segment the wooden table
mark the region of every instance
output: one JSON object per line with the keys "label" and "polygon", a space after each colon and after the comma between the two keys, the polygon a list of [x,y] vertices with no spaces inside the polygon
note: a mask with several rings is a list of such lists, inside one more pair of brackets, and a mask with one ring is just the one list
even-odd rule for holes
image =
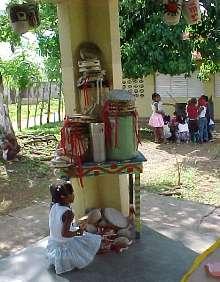
{"label": "wooden table", "polygon": [[119,174],[117,175],[125,174],[129,174],[129,192],[130,204],[134,204],[135,208],[135,222],[136,238],[139,239],[140,237],[141,222],[140,215],[140,175],[143,171],[143,164],[146,160],[144,156],[139,152],[138,153],[137,157],[131,160],[121,161],[109,161],[101,163],[87,162],[83,164],[79,171],[76,167],[72,165],[65,169],[65,173],[70,177],[76,178],[83,177],[93,176],[97,176],[105,174]]}

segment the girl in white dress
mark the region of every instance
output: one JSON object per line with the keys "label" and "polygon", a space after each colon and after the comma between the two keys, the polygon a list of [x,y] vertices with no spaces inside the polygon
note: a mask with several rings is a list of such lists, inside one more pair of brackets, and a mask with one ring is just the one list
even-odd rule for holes
{"label": "girl in white dress", "polygon": [[50,211],[49,218],[49,224],[50,234],[47,248],[49,261],[51,265],[54,265],[56,273],[59,274],[69,271],[75,268],[82,269],[92,262],[100,247],[102,238],[98,235],[88,233],[84,231],[85,227],[84,224],[78,227],[73,223],[74,215],[70,207],[70,205],[74,200],[73,186],[67,182],[62,184],[51,184],[50,189],[53,204]]}

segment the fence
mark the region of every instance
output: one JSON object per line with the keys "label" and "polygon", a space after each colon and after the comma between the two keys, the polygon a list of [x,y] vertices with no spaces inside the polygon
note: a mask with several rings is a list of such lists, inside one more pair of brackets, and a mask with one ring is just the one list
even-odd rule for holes
{"label": "fence", "polygon": [[42,83],[40,86],[27,89],[18,95],[14,92],[4,88],[4,101],[8,104],[10,117],[12,121],[14,128],[20,130],[31,127],[37,125],[41,125],[46,123],[60,121],[63,119],[65,110],[64,109],[64,105],[62,93],[62,86],[54,83]]}

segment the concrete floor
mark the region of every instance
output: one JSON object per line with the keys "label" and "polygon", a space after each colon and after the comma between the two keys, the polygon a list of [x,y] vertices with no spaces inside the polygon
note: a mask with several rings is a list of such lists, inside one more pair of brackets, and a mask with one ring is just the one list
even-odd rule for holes
{"label": "concrete floor", "polygon": [[47,239],[43,239],[33,246],[30,246],[16,254],[0,260],[0,282],[53,282],[57,281],[84,282],[162,282],[178,282],[190,265],[198,253],[203,251],[219,237],[220,231],[220,210],[207,205],[203,205],[186,201],[182,201],[167,197],[161,197],[157,195],[146,193],[142,195],[142,218],[143,224],[141,240],[135,243],[128,251],[121,254],[116,254],[100,255],[96,257],[93,263],[83,270],[70,272],[60,276],[56,276],[53,269],[48,269],[48,266],[45,249]]}
{"label": "concrete floor", "polygon": [[0,267],[0,282],[25,282],[29,281],[34,282],[70,281],[85,282],[143,282],[179,282],[181,277],[189,266],[196,255],[195,252],[187,248],[181,243],[170,239],[144,226],[142,232],[142,239],[134,244],[128,251],[121,254],[111,254],[97,256],[93,263],[83,270],[70,272],[60,276],[55,275],[54,270],[48,269],[48,265],[45,250],[46,240],[43,240],[37,244],[22,251],[16,255],[1,260]]}

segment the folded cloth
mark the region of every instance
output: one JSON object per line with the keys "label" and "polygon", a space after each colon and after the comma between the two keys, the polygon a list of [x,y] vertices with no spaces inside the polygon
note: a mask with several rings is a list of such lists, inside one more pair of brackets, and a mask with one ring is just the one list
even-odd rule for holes
{"label": "folded cloth", "polygon": [[212,263],[209,263],[205,265],[205,268],[208,273],[209,274],[213,277],[219,277],[220,279],[220,262],[216,262]]}

